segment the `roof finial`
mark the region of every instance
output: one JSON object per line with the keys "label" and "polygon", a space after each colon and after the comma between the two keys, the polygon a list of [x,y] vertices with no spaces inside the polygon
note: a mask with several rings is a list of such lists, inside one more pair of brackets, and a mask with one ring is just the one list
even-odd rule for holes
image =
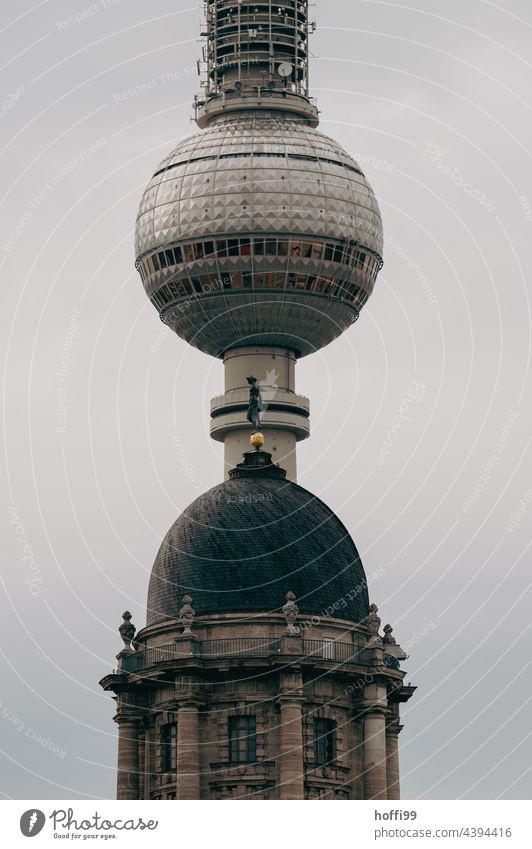
{"label": "roof finial", "polygon": [[119,631],[124,643],[124,651],[134,651],[131,644],[134,639],[137,630],[131,621],[132,615],[129,611],[125,611],[122,615],[124,620],[119,627]]}

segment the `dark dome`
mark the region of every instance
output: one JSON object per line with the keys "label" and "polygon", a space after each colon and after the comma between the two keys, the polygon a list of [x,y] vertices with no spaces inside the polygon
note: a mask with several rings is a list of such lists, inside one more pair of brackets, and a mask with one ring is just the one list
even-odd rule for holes
{"label": "dark dome", "polygon": [[364,570],[356,548],[346,528],[338,518],[320,499],[301,487],[284,479],[279,469],[270,465],[271,475],[263,468],[260,475],[241,475],[214,487],[191,504],[169,530],[156,557],[150,580],[147,605],[147,626],[178,617],[183,595],[191,594],[196,615],[226,612],[244,613],[277,611],[284,605],[287,591],[294,591],[301,614],[322,615],[336,603],[336,609],[328,614],[359,623],[368,613],[369,602]]}

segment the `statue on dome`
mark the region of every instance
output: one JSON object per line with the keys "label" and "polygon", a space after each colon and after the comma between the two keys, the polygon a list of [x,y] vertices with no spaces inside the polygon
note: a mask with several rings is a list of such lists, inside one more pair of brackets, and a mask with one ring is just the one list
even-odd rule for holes
{"label": "statue on dome", "polygon": [[137,630],[131,621],[132,615],[129,611],[125,611],[122,615],[124,621],[122,623],[119,628],[119,632],[124,642],[124,651],[133,651],[132,644]]}
{"label": "statue on dome", "polygon": [[254,432],[258,432],[261,431],[261,414],[263,407],[262,396],[259,384],[257,378],[253,376],[247,377],[247,381],[250,385],[249,404],[247,415],[247,420],[254,426]]}

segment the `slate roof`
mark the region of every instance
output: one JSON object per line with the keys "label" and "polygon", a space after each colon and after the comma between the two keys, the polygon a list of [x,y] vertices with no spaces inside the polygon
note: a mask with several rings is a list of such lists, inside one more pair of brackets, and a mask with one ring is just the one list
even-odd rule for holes
{"label": "slate roof", "polygon": [[149,584],[147,607],[147,625],[178,617],[183,595],[191,594],[196,615],[220,612],[259,612],[278,611],[284,605],[287,591],[294,592],[302,615],[327,615],[326,610],[337,603],[336,609],[328,614],[357,623],[367,615],[369,604],[364,570],[356,548],[346,528],[334,513],[318,498],[303,488],[280,477],[277,467],[272,467],[272,476],[266,476],[263,468],[258,475],[234,477],[203,494],[186,509],[169,530],[156,557]]}

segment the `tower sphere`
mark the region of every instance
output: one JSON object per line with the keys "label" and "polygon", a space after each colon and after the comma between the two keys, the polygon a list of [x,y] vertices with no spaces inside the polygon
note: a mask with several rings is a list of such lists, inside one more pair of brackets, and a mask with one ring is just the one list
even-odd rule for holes
{"label": "tower sphere", "polygon": [[190,344],[218,358],[231,348],[246,346],[281,346],[302,357],[327,345],[353,324],[371,293],[382,264],[382,222],[376,198],[358,163],[337,143],[322,133],[304,116],[261,109],[238,112],[212,118],[206,129],[180,142],[156,170],[142,198],[136,225],[136,263],[148,297],[158,310],[162,321]]}

